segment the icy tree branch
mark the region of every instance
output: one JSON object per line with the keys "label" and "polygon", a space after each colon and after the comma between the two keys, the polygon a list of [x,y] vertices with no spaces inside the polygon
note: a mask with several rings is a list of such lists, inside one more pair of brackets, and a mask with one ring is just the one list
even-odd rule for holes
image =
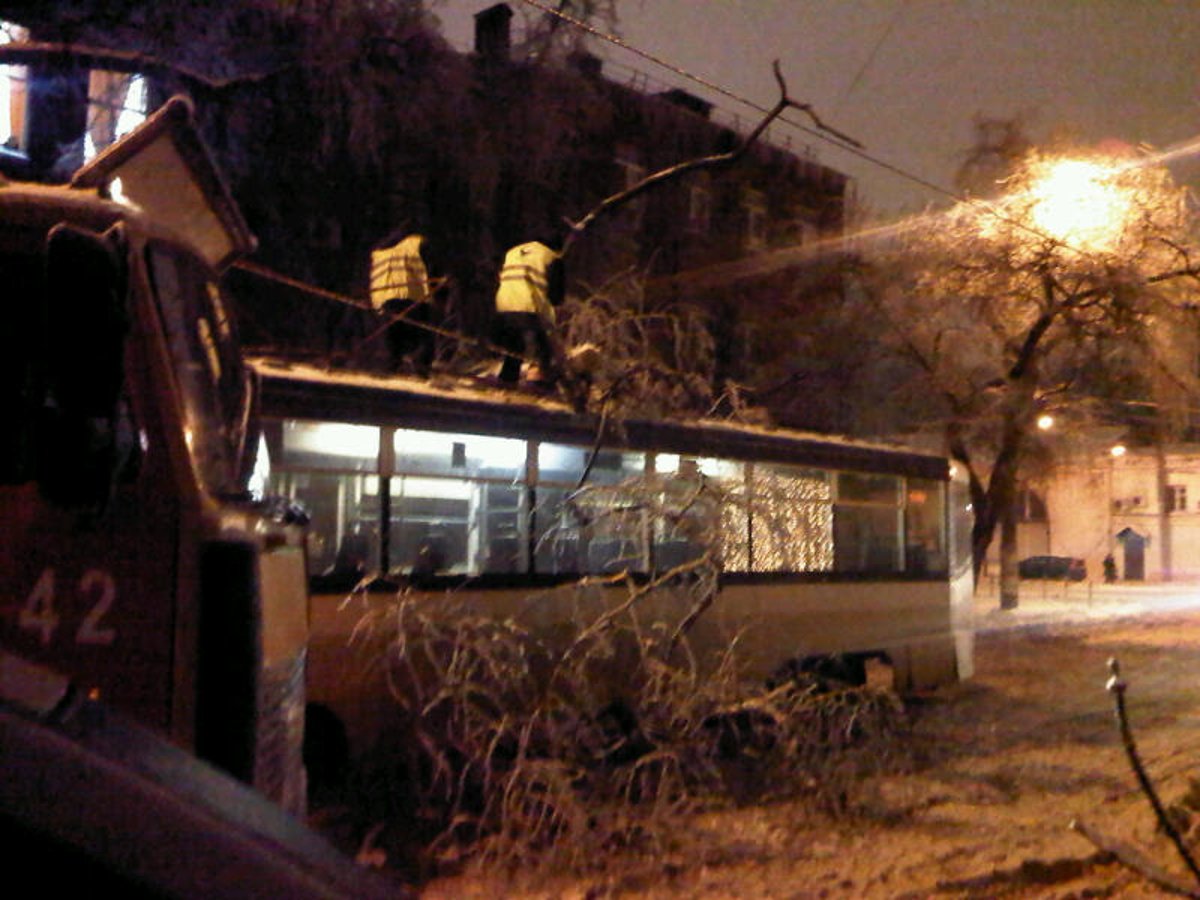
{"label": "icy tree branch", "polygon": [[[1119,661],[1114,657],[1109,660],[1108,665],[1111,675],[1105,687],[1114,697],[1114,709],[1125,752],[1142,791],[1151,805],[1159,825],[1171,840],[1188,869],[1200,885],[1200,868],[1188,850],[1183,839],[1171,818],[1167,813],[1142,763],[1128,719],[1125,703],[1125,692],[1128,685],[1121,679]],[[1200,896],[1193,888],[1188,894],[1193,897]]]}

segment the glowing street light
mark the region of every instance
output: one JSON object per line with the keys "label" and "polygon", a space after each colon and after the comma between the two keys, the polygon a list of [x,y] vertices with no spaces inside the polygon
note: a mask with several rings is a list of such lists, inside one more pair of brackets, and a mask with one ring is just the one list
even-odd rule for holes
{"label": "glowing street light", "polygon": [[1050,430],[1054,425],[1055,420],[1050,414],[1044,414],[1038,417],[1036,424],[1039,429],[1045,431]]}
{"label": "glowing street light", "polygon": [[1120,444],[1116,444],[1110,449],[1110,453],[1113,458],[1119,458],[1125,455],[1126,451],[1126,447]]}
{"label": "glowing street light", "polygon": [[1079,249],[1106,251],[1115,249],[1125,225],[1135,213],[1132,193],[1125,187],[1115,182],[1116,169],[1093,161],[1065,158],[1040,160],[1033,168],[1028,193],[1032,203],[1029,209],[1030,221],[1033,227]]}

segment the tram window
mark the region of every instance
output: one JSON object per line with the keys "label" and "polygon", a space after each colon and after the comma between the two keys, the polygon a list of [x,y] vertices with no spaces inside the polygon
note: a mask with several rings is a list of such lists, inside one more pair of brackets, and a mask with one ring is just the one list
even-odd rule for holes
{"label": "tram window", "polygon": [[394,438],[396,472],[407,474],[427,474],[460,477],[524,480],[527,442],[518,439],[469,434],[451,433],[405,429],[397,429]]}
{"label": "tram window", "polygon": [[527,492],[524,486],[473,479],[456,479],[413,476],[393,476],[391,480],[389,557],[393,570],[407,574],[450,574],[511,573],[527,571],[526,550]]}
{"label": "tram window", "polygon": [[907,483],[904,521],[905,547],[905,570],[916,574],[945,573],[948,565],[947,561],[944,516],[943,518],[945,486],[942,482],[922,479],[909,479]]}
{"label": "tram window", "polygon": [[538,448],[538,477],[540,482],[548,482],[578,485],[586,469],[587,472],[586,484],[612,485],[643,474],[645,465],[645,454],[638,452],[630,452],[602,449],[596,453],[590,469],[586,468],[593,451],[588,447],[548,443],[541,443]]}
{"label": "tram window", "polygon": [[480,533],[475,552],[475,571],[498,573],[514,573],[528,571],[527,553],[528,493],[525,487],[491,483],[480,486],[480,506],[476,518],[480,525]]}
{"label": "tram window", "polygon": [[654,564],[657,571],[666,571],[700,557],[710,548],[718,553],[722,568],[727,571],[746,571],[749,567],[749,524],[745,496],[745,465],[740,462],[716,458],[655,454],[654,471],[665,477],[661,480],[663,509],[654,526]]}
{"label": "tram window", "polygon": [[830,571],[834,566],[832,488],[828,472],[778,464],[759,464],[754,468],[751,480],[750,514],[751,520],[753,570],[761,572],[799,572]]}
{"label": "tram window", "polygon": [[841,572],[895,572],[901,568],[898,511],[895,507],[860,505],[836,505],[834,509],[835,570]]}
{"label": "tram window", "polygon": [[852,473],[838,473],[838,502],[854,502],[887,504],[894,506],[899,502],[899,480],[896,476],[880,475],[867,475]]}
{"label": "tram window", "polygon": [[469,572],[468,559],[479,555],[473,552],[471,522],[473,509],[478,507],[480,484],[465,480],[403,476],[390,478],[390,497],[389,559],[394,570],[427,575],[442,574],[461,574]]}
{"label": "tram window", "polygon": [[307,532],[308,575],[328,575],[359,577],[378,568],[380,556],[378,478],[374,476],[317,472],[287,472],[275,470],[270,474],[269,493],[300,502],[311,516]]}
{"label": "tram window", "polygon": [[291,468],[332,469],[376,473],[379,445],[379,427],[352,424],[287,420],[283,423],[281,465]]}
{"label": "tram window", "polygon": [[534,514],[535,544],[535,566],[537,571],[556,574],[607,573],[622,571],[644,571],[646,567],[646,522],[644,509],[620,491],[578,491],[574,488],[539,486]]}
{"label": "tram window", "polygon": [[644,571],[646,567],[646,528],[644,511],[629,492],[613,486],[644,475],[645,453],[602,449],[593,455],[592,447],[549,443],[538,445],[537,466],[538,473],[537,502],[533,514],[535,571],[556,574],[609,573],[623,570]]}
{"label": "tram window", "polygon": [[892,572],[900,570],[903,562],[900,551],[900,479],[894,476],[839,473],[837,480],[837,500],[834,511],[835,570],[843,572]]}
{"label": "tram window", "polygon": [[743,477],[744,467],[743,463],[735,461],[710,457],[681,456],[676,454],[658,453],[654,459],[654,471],[661,474],[679,474],[686,476],[698,473],[711,478],[731,480],[739,480]]}

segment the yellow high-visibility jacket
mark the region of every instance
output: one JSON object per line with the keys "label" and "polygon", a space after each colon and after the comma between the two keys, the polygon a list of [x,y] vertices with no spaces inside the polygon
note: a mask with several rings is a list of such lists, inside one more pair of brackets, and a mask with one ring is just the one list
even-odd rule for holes
{"label": "yellow high-visibility jacket", "polygon": [[406,237],[393,246],[371,252],[370,295],[372,307],[379,311],[389,300],[408,300],[416,302],[430,302],[431,293],[428,273],[420,252],[425,238],[418,233]]}
{"label": "yellow high-visibility jacket", "polygon": [[539,242],[535,241],[514,246],[507,252],[500,272],[499,285],[496,297],[496,311],[500,313],[536,313],[548,322],[554,322],[555,314],[549,299],[549,266],[559,258],[559,253]]}

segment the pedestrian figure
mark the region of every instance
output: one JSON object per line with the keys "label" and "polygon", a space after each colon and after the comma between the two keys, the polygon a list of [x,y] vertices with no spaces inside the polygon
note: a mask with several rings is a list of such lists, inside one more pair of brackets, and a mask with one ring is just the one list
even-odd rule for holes
{"label": "pedestrian figure", "polygon": [[1110,553],[1106,555],[1103,561],[1104,578],[1106,583],[1115,583],[1117,579],[1117,567],[1113,555]]}
{"label": "pedestrian figure", "polygon": [[537,360],[543,383],[553,383],[560,373],[555,330],[555,307],[561,304],[565,293],[565,276],[557,241],[549,238],[548,242],[532,241],[515,246],[507,252],[500,273],[495,305],[496,317],[494,339],[506,352],[499,376],[502,383],[516,383],[520,376],[522,360],[532,358]]}
{"label": "pedestrian figure", "polygon": [[423,235],[414,233],[397,240],[398,233],[393,233],[371,252],[370,295],[372,308],[379,314],[393,319],[386,332],[392,370],[400,371],[408,364],[420,376],[429,377],[435,352],[435,333],[430,327],[433,317],[434,285],[429,273],[427,241]]}

